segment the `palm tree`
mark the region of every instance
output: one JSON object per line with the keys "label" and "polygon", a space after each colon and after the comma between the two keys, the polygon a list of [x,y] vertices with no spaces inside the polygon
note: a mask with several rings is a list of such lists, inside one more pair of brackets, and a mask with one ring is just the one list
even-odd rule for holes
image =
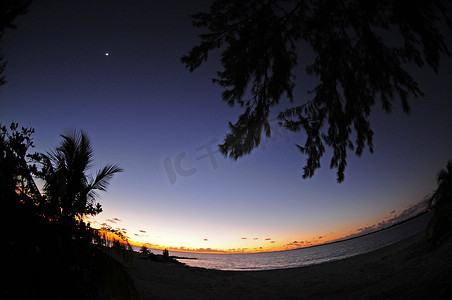
{"label": "palm tree", "polygon": [[144,245],[143,245],[140,250],[141,253],[147,256],[151,253],[150,252],[148,248]]}
{"label": "palm tree", "polygon": [[59,147],[43,156],[43,166],[42,177],[45,181],[44,190],[48,200],[48,204],[50,211],[50,218],[82,219],[85,215],[96,215],[102,211],[101,205],[95,201],[98,196],[97,191],[106,191],[107,187],[114,174],[124,171],[118,165],[112,164],[105,166],[98,171],[95,177],[86,173],[93,165],[93,149],[89,139],[84,131],[74,131],[67,135],[62,135],[63,140]]}
{"label": "palm tree", "polygon": [[428,236],[433,242],[437,243],[448,234],[452,232],[452,161],[448,161],[446,168],[439,171],[437,175],[437,182],[438,186],[432,197],[431,205],[435,210],[435,214],[429,226],[430,230],[429,231]]}

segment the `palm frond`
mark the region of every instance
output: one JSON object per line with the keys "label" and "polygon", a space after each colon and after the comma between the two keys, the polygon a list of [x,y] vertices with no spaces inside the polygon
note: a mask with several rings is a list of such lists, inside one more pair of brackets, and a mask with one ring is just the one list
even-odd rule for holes
{"label": "palm frond", "polygon": [[118,166],[119,165],[113,164],[112,165],[108,165],[99,170],[96,175],[95,179],[91,185],[90,185],[92,190],[106,191],[104,190],[106,190],[113,175],[120,172],[123,172],[123,169]]}
{"label": "palm frond", "polygon": [[94,154],[93,148],[89,139],[86,133],[82,131],[80,131],[80,137],[78,145],[78,153],[80,156],[80,163],[84,165],[84,170],[87,170],[91,168],[93,163],[93,152]]}

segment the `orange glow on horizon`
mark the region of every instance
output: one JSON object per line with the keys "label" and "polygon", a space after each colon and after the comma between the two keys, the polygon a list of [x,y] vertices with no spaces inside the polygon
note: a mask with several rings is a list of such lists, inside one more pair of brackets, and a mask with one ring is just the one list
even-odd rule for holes
{"label": "orange glow on horizon", "polygon": [[264,246],[249,248],[230,248],[226,249],[210,248],[196,248],[180,246],[162,245],[141,242],[129,240],[130,245],[138,247],[144,246],[151,249],[162,250],[166,249],[170,251],[177,252],[199,253],[214,254],[235,254],[254,253],[275,252],[293,250],[312,247],[330,243],[334,242],[340,239],[342,237],[336,237],[338,238],[326,239],[322,241],[316,238],[311,240],[305,241],[303,246],[298,245],[294,244],[293,245],[289,245],[282,243],[274,243],[270,246]]}
{"label": "orange glow on horizon", "polygon": [[[119,223],[123,220],[111,217],[102,223],[95,220],[91,223],[93,228],[105,226],[118,231],[126,237],[130,245],[152,249],[162,250],[166,249],[170,251],[196,253],[230,254],[272,252],[292,250],[322,245],[350,238],[369,233],[375,230],[380,230],[392,224],[392,220],[398,220],[398,215],[389,215],[369,220],[365,223],[361,222],[338,224],[331,231],[327,225],[320,228],[295,228],[287,232],[269,231],[264,235],[257,230],[242,236],[241,231],[234,228],[229,231],[203,231],[202,236],[198,230],[178,230],[179,227],[163,226],[154,226],[152,231],[142,227],[139,222]],[[108,226],[107,221],[112,224]]]}
{"label": "orange glow on horizon", "polygon": [[[144,246],[149,249],[163,250],[166,249],[173,252],[203,253],[214,254],[236,254],[251,253],[274,252],[292,250],[311,247],[333,242],[343,238],[350,234],[352,231],[348,230],[338,234],[331,234],[327,237],[318,236],[309,238],[306,238],[299,242],[292,240],[277,238],[272,238],[262,239],[258,242],[253,243],[253,239],[248,239],[249,247],[237,247],[238,245],[234,247],[190,247],[184,246],[183,242],[175,243],[151,243],[130,238],[128,235],[124,235],[127,239],[129,244],[133,246],[140,247]],[[103,228],[95,228],[102,232],[106,232],[110,240],[119,239],[110,232],[101,230]],[[189,238],[186,243],[189,243]],[[93,226],[94,228],[98,226]]]}

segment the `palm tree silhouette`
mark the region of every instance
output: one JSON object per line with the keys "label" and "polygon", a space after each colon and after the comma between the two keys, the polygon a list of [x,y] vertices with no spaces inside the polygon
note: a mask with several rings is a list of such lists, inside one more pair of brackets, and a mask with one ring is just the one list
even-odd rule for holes
{"label": "palm tree silhouette", "polygon": [[73,130],[69,135],[60,135],[63,139],[59,147],[43,156],[43,167],[42,176],[45,181],[44,190],[48,200],[48,205],[51,212],[49,217],[57,219],[63,218],[68,219],[82,218],[87,215],[96,215],[102,211],[101,205],[95,201],[98,196],[98,191],[106,191],[110,181],[115,173],[124,171],[118,165],[114,164],[107,165],[97,171],[95,177],[86,173],[93,165],[93,149],[90,141],[85,132]]}
{"label": "palm tree silhouette", "polygon": [[433,195],[430,206],[435,208],[435,214],[431,221],[430,228],[429,237],[433,242],[437,243],[447,235],[452,232],[452,161],[448,161],[446,168],[439,171],[437,175],[437,182],[438,186]]}

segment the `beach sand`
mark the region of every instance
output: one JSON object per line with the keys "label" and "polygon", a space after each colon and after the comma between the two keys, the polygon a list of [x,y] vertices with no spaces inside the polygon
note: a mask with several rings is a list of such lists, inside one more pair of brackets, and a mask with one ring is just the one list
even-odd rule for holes
{"label": "beach sand", "polygon": [[394,244],[369,253],[337,261],[310,266],[288,269],[261,271],[221,271],[190,267],[182,265],[153,262],[142,258],[141,254],[136,253],[133,262],[125,265],[143,299],[452,299],[452,238],[447,239],[439,248],[431,249],[424,239],[424,231]]}

